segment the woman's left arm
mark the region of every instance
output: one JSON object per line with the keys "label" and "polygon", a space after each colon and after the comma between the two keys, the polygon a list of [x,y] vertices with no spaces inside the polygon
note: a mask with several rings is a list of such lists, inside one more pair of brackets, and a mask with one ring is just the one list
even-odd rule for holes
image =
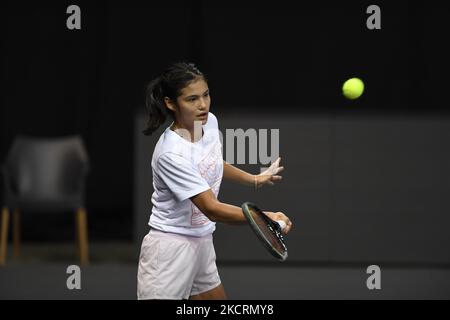
{"label": "woman's left arm", "polygon": [[245,185],[249,186],[253,186],[256,188],[260,187],[266,184],[273,185],[275,181],[281,180],[283,178],[277,174],[285,168],[279,166],[281,158],[278,158],[269,168],[260,174],[256,175],[251,174],[239,169],[228,163],[224,160],[224,170],[223,177],[228,180],[229,180]]}

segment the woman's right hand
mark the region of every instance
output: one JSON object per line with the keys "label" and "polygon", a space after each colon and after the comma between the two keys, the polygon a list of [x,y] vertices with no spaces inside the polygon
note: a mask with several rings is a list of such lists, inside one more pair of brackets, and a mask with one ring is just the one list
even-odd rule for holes
{"label": "woman's right hand", "polygon": [[286,224],[286,226],[283,230],[282,228],[282,233],[285,234],[289,233],[293,226],[292,222],[284,213],[280,212],[272,212],[264,211],[265,214],[271,219],[275,221],[281,220],[282,221]]}

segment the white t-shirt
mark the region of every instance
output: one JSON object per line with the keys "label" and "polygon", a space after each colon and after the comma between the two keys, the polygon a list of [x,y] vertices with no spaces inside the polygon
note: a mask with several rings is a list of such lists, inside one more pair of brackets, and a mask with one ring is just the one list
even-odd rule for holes
{"label": "white t-shirt", "polygon": [[213,193],[218,196],[220,186],[223,174],[223,158],[217,118],[209,112],[207,123],[203,125],[203,135],[201,139],[193,143],[186,140],[168,127],[163,133],[156,144],[151,163],[153,176],[153,184],[154,192],[152,196],[152,213],[150,217],[149,226],[162,231],[198,237],[213,233],[215,229],[215,223],[211,221],[193,204],[189,198],[211,188]]}

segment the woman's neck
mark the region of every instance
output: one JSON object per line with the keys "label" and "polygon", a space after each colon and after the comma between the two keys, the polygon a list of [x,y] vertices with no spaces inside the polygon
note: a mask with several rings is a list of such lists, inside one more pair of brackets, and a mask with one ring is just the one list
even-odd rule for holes
{"label": "woman's neck", "polygon": [[170,129],[177,133],[179,135],[186,140],[190,142],[196,142],[200,140],[202,138],[203,134],[202,122],[200,121],[195,121],[193,126],[191,127],[184,126],[175,121],[172,125]]}

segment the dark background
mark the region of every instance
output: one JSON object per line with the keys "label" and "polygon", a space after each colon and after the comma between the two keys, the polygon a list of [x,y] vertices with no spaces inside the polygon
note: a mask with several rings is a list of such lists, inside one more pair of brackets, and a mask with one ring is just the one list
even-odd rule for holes
{"label": "dark background", "polygon": [[[400,115],[404,117],[415,114],[448,115],[446,97],[449,71],[448,20],[450,9],[442,2],[377,1],[305,2],[288,1],[258,2],[163,1],[133,2],[100,1],[20,2],[7,1],[1,3],[1,67],[2,73],[0,158],[2,163],[16,134],[56,136],[78,133],[82,135],[90,156],[92,168],[87,187],[90,239],[133,239],[133,191],[134,115],[143,109],[145,84],[160,73],[169,63],[179,60],[193,61],[208,76],[212,97],[211,111],[224,114],[252,110],[277,114],[288,113],[367,114]],[[35,228],[33,222],[46,216],[23,216],[23,239],[30,240],[71,239],[73,232],[72,217],[61,215],[47,227],[55,231],[49,234],[44,228]],[[366,86],[365,94],[355,102],[342,99],[341,89],[342,82],[353,75],[364,79]],[[382,30],[366,29],[366,7],[375,3],[381,7]],[[82,30],[67,30],[66,25],[66,7],[76,3],[81,9]]]}

